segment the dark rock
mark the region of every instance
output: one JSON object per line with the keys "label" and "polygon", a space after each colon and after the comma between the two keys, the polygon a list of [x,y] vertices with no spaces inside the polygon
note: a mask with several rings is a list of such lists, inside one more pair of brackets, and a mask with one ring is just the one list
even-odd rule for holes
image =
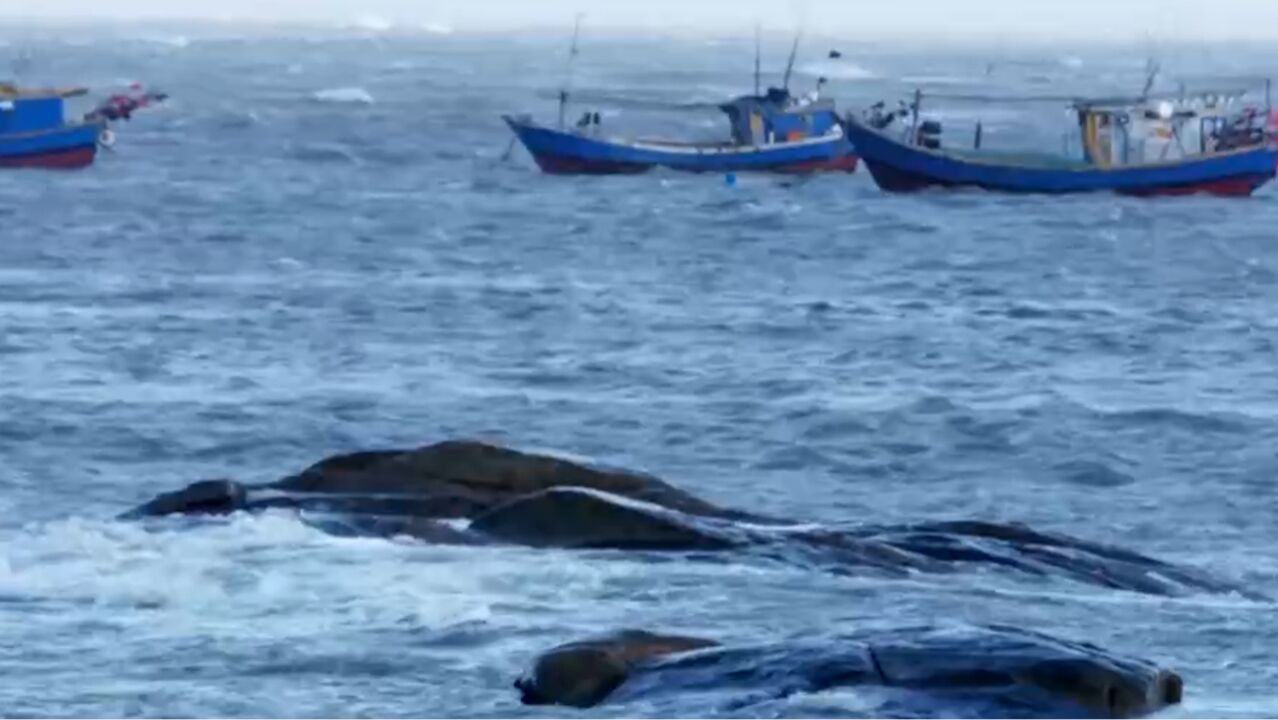
{"label": "dark rock", "polygon": [[524,704],[554,704],[578,707],[591,707],[602,701],[628,678],[633,668],[642,663],[667,655],[716,646],[715,642],[693,637],[662,635],[636,630],[624,630],[613,634],[558,646],[538,657],[529,671],[515,682]]}
{"label": "dark rock", "polygon": [[555,488],[519,498],[476,518],[471,525],[471,530],[505,542],[533,546],[665,550],[720,550],[732,547],[737,543],[693,517],[657,506],[581,488]]}
{"label": "dark rock", "polygon": [[1064,577],[1090,585],[1155,595],[1176,596],[1193,592],[1232,593],[1256,599],[1264,598],[1238,586],[1223,582],[1201,573],[1123,549],[1082,540],[1067,535],[1038,532],[1020,523],[1003,524],[979,521],[953,521],[884,528],[854,533],[861,538],[883,543],[919,558],[948,563],[974,563],[1003,566],[1034,575]]}
{"label": "dark rock", "polygon": [[456,504],[455,517],[470,517],[514,498],[557,487],[584,487],[642,501],[696,515],[711,517],[748,518],[750,514],[720,508],[649,475],[619,470],[602,470],[544,455],[531,454],[471,441],[449,441],[409,451],[370,451],[332,457],[274,485],[276,489],[311,493],[385,495],[451,498]]}
{"label": "dark rock", "polygon": [[216,515],[227,514],[247,508],[247,495],[245,487],[230,480],[207,480],[194,483],[182,490],[163,494],[123,515],[125,519],[161,516],[175,514],[202,515]]}
{"label": "dark rock", "polygon": [[[734,698],[734,707],[788,697],[796,693],[816,693],[835,688],[875,687],[893,689],[894,694],[873,696],[886,704],[880,714],[923,716],[1132,717],[1148,714],[1180,701],[1184,686],[1178,675],[1145,661],[1115,656],[1097,647],[1003,626],[942,628],[930,626],[858,633],[745,647],[707,649],[710,643],[645,654],[647,635],[615,637],[560,646],[540,657],[517,685],[526,701],[589,707],[606,699],[618,703],[702,694],[720,700]],[[638,651],[625,654],[633,643]]]}
{"label": "dark rock", "polygon": [[[335,456],[271,485],[244,486],[228,481],[207,481],[156,498],[125,516],[140,517],[177,513],[210,514],[288,507],[316,517],[314,524],[337,534],[381,536],[408,535],[428,542],[463,543],[494,541],[542,547],[694,551],[739,550],[772,559],[839,573],[902,576],[917,572],[938,573],[957,572],[972,566],[994,566],[1028,576],[1066,578],[1094,586],[1161,595],[1181,595],[1192,592],[1234,593],[1262,600],[1259,596],[1202,574],[1122,549],[1037,531],[1023,525],[970,521],[939,522],[887,527],[814,528],[781,525],[747,513],[718,507],[645,474],[590,467],[560,459],[465,441],[439,443],[414,450],[379,450]],[[471,519],[472,531],[465,532],[430,522],[443,519]]]}
{"label": "dark rock", "polygon": [[888,685],[933,691],[979,691],[1011,707],[1033,708],[1040,714],[1068,713],[1098,717],[1133,717],[1149,714],[1181,700],[1183,683],[1178,675],[1146,661],[1116,656],[1092,644],[1071,642],[1006,626],[992,626],[981,628],[942,629],[930,628],[906,629],[870,641],[875,658]]}

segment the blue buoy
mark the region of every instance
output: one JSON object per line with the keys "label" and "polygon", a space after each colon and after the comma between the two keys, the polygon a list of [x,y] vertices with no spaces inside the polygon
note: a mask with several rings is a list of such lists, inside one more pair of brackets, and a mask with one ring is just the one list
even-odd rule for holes
{"label": "blue buoy", "polygon": [[737,180],[736,175],[732,173],[725,174],[725,184],[730,187],[735,186]]}

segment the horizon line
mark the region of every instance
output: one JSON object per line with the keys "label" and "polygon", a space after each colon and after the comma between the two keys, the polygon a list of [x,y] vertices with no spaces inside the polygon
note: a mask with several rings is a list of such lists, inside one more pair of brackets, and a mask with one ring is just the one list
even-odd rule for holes
{"label": "horizon line", "polygon": [[[343,31],[373,35],[398,36],[427,34],[468,36],[569,33],[572,25],[570,17],[561,23],[544,21],[481,25],[473,22],[454,23],[443,20],[410,20],[370,16],[345,19],[286,17],[222,17],[205,14],[200,15],[161,13],[125,17],[105,15],[60,14],[38,15],[0,12],[0,31],[7,25],[45,26],[51,28],[178,24],[196,26]],[[1003,46],[1038,43],[1045,41],[1107,47],[1136,43],[1198,44],[1271,42],[1278,39],[1278,31],[1251,34],[1161,33],[1137,30],[1121,33],[1046,32],[1023,28],[960,33],[900,27],[832,27],[828,25],[817,31],[803,31],[809,38],[838,39],[863,42],[938,41],[959,46],[993,42]],[[677,37],[722,40],[753,40],[755,24],[739,27],[665,26],[654,24],[602,20],[590,24],[590,31],[646,37]],[[763,34],[792,37],[796,30],[763,27]]]}

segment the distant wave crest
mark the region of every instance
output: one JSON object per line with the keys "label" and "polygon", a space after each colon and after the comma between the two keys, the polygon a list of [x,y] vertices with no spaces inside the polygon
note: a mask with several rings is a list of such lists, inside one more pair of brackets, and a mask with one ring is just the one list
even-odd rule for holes
{"label": "distant wave crest", "polygon": [[813,77],[825,77],[830,79],[849,80],[861,80],[878,78],[877,74],[872,71],[854,63],[835,60],[828,60],[808,63],[798,68],[800,74]]}
{"label": "distant wave crest", "polygon": [[376,101],[367,90],[359,87],[341,87],[318,90],[312,95],[316,101],[330,103],[371,105]]}

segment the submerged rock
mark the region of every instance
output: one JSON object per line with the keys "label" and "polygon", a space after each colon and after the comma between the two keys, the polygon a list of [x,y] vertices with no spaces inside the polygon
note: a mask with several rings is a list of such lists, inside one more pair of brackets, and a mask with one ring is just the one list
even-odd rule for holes
{"label": "submerged rock", "polygon": [[1146,661],[1116,656],[1092,645],[1066,641],[1005,626],[939,628],[928,626],[875,632],[869,631],[743,647],[717,647],[712,641],[680,638],[681,643],[661,643],[662,637],[633,630],[560,646],[540,656],[516,683],[524,702],[589,707],[602,702],[652,701],[667,696],[701,695],[733,709],[803,693],[817,693],[836,688],[890,688],[895,692],[882,696],[882,714],[921,716],[1137,717],[1180,702],[1184,684],[1178,675]]}

